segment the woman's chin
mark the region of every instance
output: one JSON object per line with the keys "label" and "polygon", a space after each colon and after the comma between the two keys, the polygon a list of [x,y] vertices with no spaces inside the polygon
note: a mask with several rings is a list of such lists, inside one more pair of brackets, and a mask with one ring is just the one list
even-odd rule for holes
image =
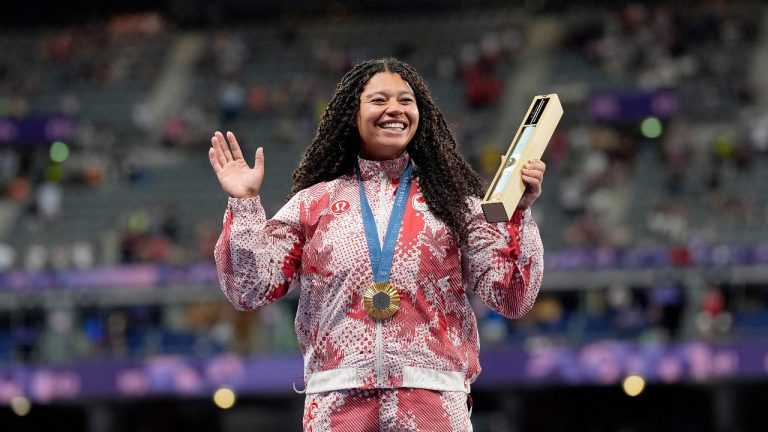
{"label": "woman's chin", "polygon": [[361,157],[368,160],[386,160],[395,159],[403,155],[404,151],[405,153],[406,146],[400,145],[393,146],[391,145],[387,145],[385,146],[381,146],[373,151],[366,151],[364,148],[361,152]]}

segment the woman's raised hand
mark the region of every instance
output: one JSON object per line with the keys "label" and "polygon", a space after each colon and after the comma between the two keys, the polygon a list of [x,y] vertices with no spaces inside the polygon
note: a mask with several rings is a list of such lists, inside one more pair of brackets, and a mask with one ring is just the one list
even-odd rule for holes
{"label": "woman's raised hand", "polygon": [[227,137],[217,130],[211,140],[212,146],[209,150],[209,158],[210,162],[223,190],[230,196],[234,198],[250,198],[258,195],[264,176],[264,161],[263,150],[260,146],[256,151],[254,168],[249,167],[244,158],[233,132],[227,132]]}
{"label": "woman's raised hand", "polygon": [[517,208],[521,209],[525,209],[531,206],[535,200],[539,197],[542,191],[542,183],[546,167],[545,163],[537,159],[531,159],[523,165],[521,172],[522,179],[526,186],[526,188],[521,198]]}
{"label": "woman's raised hand", "polygon": [[[537,198],[541,195],[543,178],[546,168],[546,164],[540,160],[536,159],[531,159],[523,165],[521,172],[521,176],[526,188],[518,204],[517,208],[523,210],[529,208]],[[501,163],[503,163],[505,159],[505,155],[501,154]]]}

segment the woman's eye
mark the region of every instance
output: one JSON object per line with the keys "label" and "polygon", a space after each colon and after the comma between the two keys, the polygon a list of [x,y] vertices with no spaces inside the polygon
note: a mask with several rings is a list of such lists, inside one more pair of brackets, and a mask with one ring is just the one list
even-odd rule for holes
{"label": "woman's eye", "polygon": [[371,100],[373,101],[371,102],[376,103],[383,103],[386,101],[382,98],[376,98]]}

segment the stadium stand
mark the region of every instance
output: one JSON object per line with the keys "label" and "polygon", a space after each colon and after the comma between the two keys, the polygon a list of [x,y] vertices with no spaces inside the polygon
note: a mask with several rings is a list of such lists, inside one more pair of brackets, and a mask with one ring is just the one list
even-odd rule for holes
{"label": "stadium stand", "polygon": [[[628,350],[645,361],[665,350],[679,352],[684,371],[658,368],[656,382],[696,381],[697,348],[712,350],[705,379],[741,380],[768,376],[768,370],[731,369],[729,349],[747,359],[768,343],[768,83],[758,70],[768,57],[765,4],[705,2],[701,7],[636,3],[585,10],[484,7],[403,15],[365,13],[242,22],[195,29],[178,28],[161,13],[119,14],[106,21],[20,32],[0,30],[0,208],[0,372],[17,366],[85,370],[91,365],[171,358],[228,371],[245,367],[228,356],[268,362],[277,357],[294,366],[298,355],[293,332],[295,297],[250,314],[235,312],[217,291],[211,258],[226,200],[208,166],[206,151],[213,130],[236,130],[247,155],[264,146],[270,182],[262,197],[271,214],[283,204],[292,170],[340,76],[357,60],[393,54],[420,69],[457,137],[461,150],[479,172],[490,179],[528,101],[537,93],[559,93],[566,112],[545,156],[548,165],[544,192],[534,209],[548,255],[544,289],[529,316],[510,322],[475,301],[484,352],[524,352],[532,368],[557,349],[559,369],[539,375],[559,385],[614,383],[598,365],[593,375],[584,359],[611,343],[618,348],[599,352],[613,359]],[[480,395],[494,409],[476,415],[475,430],[558,430],[534,409],[516,421],[520,399]],[[759,430],[760,415],[741,421],[732,405],[743,397],[713,396],[713,425],[686,414],[661,424],[661,430]],[[142,379],[127,372],[117,386],[122,397],[141,394]],[[648,430],[646,420],[628,418],[606,430]],[[520,386],[548,385],[534,380],[535,371],[499,381]],[[560,412],[577,429],[588,424],[575,413]],[[42,402],[77,397],[64,392],[36,398]],[[284,384],[262,383],[267,392],[288,393]],[[159,394],[184,394],[184,388],[169,384]],[[9,381],[0,373],[0,405]]]}

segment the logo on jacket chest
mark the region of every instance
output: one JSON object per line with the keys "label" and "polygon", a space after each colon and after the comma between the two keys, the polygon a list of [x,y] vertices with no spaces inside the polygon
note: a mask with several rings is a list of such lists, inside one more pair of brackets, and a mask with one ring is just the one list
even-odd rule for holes
{"label": "logo on jacket chest", "polygon": [[425,212],[429,209],[427,205],[426,200],[422,193],[419,192],[414,195],[412,199],[412,207],[417,211],[421,212]]}
{"label": "logo on jacket chest", "polygon": [[348,200],[339,200],[334,202],[330,205],[330,210],[335,214],[342,214],[349,210],[351,206]]}

